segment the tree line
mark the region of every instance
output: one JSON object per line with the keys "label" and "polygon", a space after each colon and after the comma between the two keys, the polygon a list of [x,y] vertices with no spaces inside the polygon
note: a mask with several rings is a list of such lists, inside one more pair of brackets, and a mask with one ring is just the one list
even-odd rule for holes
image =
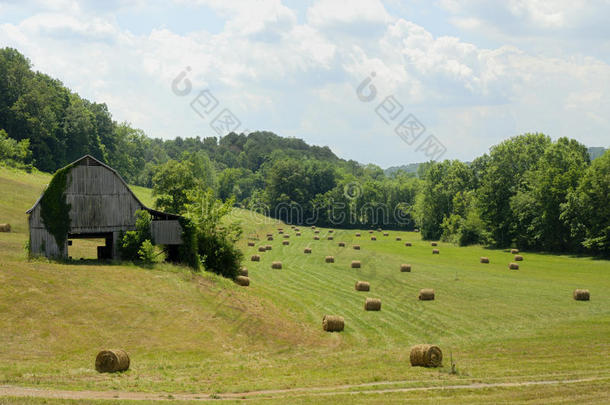
{"label": "tree line", "polygon": [[340,159],[327,147],[310,146],[300,139],[286,138],[264,131],[242,134],[231,133],[219,139],[215,137],[176,138],[171,140],[153,139],[140,130],[114,120],[105,104],[91,102],[70,91],[60,81],[33,70],[28,59],[12,48],[0,49],[0,159],[7,163],[52,172],[88,153],[116,169],[127,182],[153,188],[157,208],[180,214],[188,213],[193,204],[192,195],[210,190],[214,198],[296,224],[350,228],[419,229],[424,239],[441,239],[463,245],[477,243],[501,247],[516,246],[529,249],[610,254],[610,152],[595,150],[597,158],[592,161],[586,147],[575,140],[564,138],[553,141],[545,134],[522,134],[492,147],[488,153],[468,163],[457,161],[431,162],[384,171],[379,166]]}

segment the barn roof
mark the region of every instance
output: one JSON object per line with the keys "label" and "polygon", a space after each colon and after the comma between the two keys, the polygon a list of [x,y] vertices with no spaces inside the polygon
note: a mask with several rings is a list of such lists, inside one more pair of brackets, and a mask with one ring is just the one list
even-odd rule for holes
{"label": "barn roof", "polygon": [[[179,215],[167,213],[152,209],[143,204],[116,170],[100,161],[92,156],[87,154],[68,165],[63,168],[76,165],[97,166],[102,166],[114,173],[125,186],[135,200],[147,211],[152,215],[166,219],[177,219],[181,217]],[[30,214],[40,202],[44,193],[44,191],[30,209],[26,211],[26,214]]]}

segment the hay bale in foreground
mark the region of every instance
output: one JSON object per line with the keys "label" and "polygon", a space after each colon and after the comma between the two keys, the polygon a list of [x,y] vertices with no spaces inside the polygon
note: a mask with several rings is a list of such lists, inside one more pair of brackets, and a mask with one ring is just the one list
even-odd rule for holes
{"label": "hay bale in foreground", "polygon": [[271,268],[274,269],[282,269],[282,262],[280,261],[274,261],[273,263],[272,261]]}
{"label": "hay bale in foreground", "polygon": [[358,291],[370,291],[370,283],[365,281],[357,281],[355,285],[355,290]]}
{"label": "hay bale in foreground", "polygon": [[286,246],[290,244],[291,243],[287,240],[283,240],[285,241],[282,241],[282,245]]}
{"label": "hay bale in foreground", "polygon": [[511,249],[511,254],[518,254],[519,252],[519,250],[517,249]]}
{"label": "hay bale in foreground", "polygon": [[406,242],[405,245],[407,247],[411,247],[412,245],[412,243],[408,242]]}
{"label": "hay bale in foreground", "polygon": [[360,250],[360,245],[353,245],[353,249],[356,250]]}
{"label": "hay bale in foreground", "polygon": [[434,246],[438,246],[438,243],[436,242],[431,242],[431,246],[436,247]]}
{"label": "hay bale in foreground", "polygon": [[411,272],[411,265],[409,264],[401,264],[400,267],[400,271],[403,272]]}
{"label": "hay bale in foreground", "polygon": [[266,247],[267,246],[259,246],[258,251],[261,252],[265,252],[267,250]]}
{"label": "hay bale in foreground", "polygon": [[249,243],[248,241],[248,246],[251,247],[255,246],[255,242],[251,241]]}
{"label": "hay bale in foreground", "polygon": [[124,350],[118,349],[110,349],[108,350],[103,350],[98,353],[96,357],[95,364],[95,368],[99,373],[108,372],[119,372],[128,370],[130,363],[130,359],[128,355]]}
{"label": "hay bale in foreground", "polygon": [[432,252],[432,254],[440,254],[440,253],[439,249],[433,249]]}
{"label": "hay bale in foreground", "polygon": [[251,261],[261,262],[260,261],[260,257],[261,259],[260,255],[252,255],[251,257]]}
{"label": "hay bale in foreground", "polygon": [[338,332],[343,331],[344,327],[344,318],[340,316],[332,315],[325,315],[323,318],[323,330],[329,332]]}
{"label": "hay bale in foreground", "polygon": [[424,344],[412,346],[410,354],[410,362],[412,366],[433,367],[440,367],[442,364],[442,352],[440,348],[436,345]]}
{"label": "hay bale in foreground", "polygon": [[573,293],[573,297],[575,300],[584,301],[589,301],[590,299],[590,294],[589,290],[585,289],[575,289]]}
{"label": "hay bale in foreground", "polygon": [[241,286],[249,286],[250,282],[249,278],[247,276],[243,276],[239,275],[241,276],[237,276],[235,280],[235,283]]}
{"label": "hay bale in foreground", "polygon": [[514,260],[517,261],[523,261],[523,256],[521,255],[515,255]]}
{"label": "hay bale in foreground", "polygon": [[338,245],[340,247],[344,247],[346,246],[345,242],[339,242]]}
{"label": "hay bale in foreground", "polygon": [[334,256],[326,256],[325,258],[325,262],[328,263],[334,263]]}
{"label": "hay bale in foreground", "polygon": [[11,225],[9,224],[0,224],[0,232],[11,232]]}
{"label": "hay bale in foreground", "polygon": [[381,307],[381,300],[376,298],[366,298],[364,306],[364,309],[368,311],[380,311]]}
{"label": "hay bale in foreground", "polygon": [[247,277],[248,275],[248,269],[245,267],[241,267],[239,271],[239,275]]}
{"label": "hay bale in foreground", "polygon": [[312,253],[312,249],[310,248],[305,248],[304,251],[305,254],[310,254]]}
{"label": "hay bale in foreground", "polygon": [[480,263],[490,263],[489,258],[487,257],[480,257]]}
{"label": "hay bale in foreground", "polygon": [[513,270],[517,270],[519,269],[519,265],[517,263],[511,262],[509,265],[509,269]]}
{"label": "hay bale in foreground", "polygon": [[361,268],[361,262],[356,260],[355,260],[351,262],[351,268]]}
{"label": "hay bale in foreground", "polygon": [[418,296],[418,299],[422,301],[430,300],[434,300],[435,298],[435,294],[434,289],[421,289]]}

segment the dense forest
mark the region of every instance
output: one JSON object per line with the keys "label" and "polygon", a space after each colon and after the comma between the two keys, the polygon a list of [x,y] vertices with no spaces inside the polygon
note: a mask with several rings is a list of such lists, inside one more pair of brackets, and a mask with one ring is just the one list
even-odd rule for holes
{"label": "dense forest", "polygon": [[588,148],[573,139],[563,138],[554,141],[547,135],[536,133],[518,135],[492,147],[488,153],[468,163],[457,161],[429,162],[384,170],[375,165],[340,159],[327,147],[310,146],[300,139],[282,137],[270,132],[232,133],[223,137],[154,139],[127,124],[114,121],[106,105],[89,101],[72,92],[58,80],[33,70],[30,61],[15,49],[0,49],[0,160],[6,165],[52,172],[88,153],[112,166],[130,183],[153,188],[158,208],[184,214],[194,190],[210,190],[216,198],[293,223],[350,228],[419,229],[425,239],[440,239],[464,245],[478,243],[500,247],[517,246],[525,249],[610,254],[610,152],[601,148]]}

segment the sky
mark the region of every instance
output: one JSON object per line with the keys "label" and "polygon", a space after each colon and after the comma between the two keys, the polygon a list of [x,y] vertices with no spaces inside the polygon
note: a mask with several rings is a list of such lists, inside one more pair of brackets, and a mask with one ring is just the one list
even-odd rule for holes
{"label": "sky", "polygon": [[71,90],[92,101],[107,104],[115,120],[143,129],[149,136],[162,138],[222,136],[229,132],[274,131],[277,135],[301,138],[311,144],[330,147],[339,157],[386,167],[436,159],[471,160],[508,137],[528,132],[542,132],[556,139],[567,135],[589,146],[610,146],[610,0],[458,0],[350,0],[170,0],[166,1],[122,0],[0,0],[0,47],[14,47],[30,59],[35,69],[61,80]]}

